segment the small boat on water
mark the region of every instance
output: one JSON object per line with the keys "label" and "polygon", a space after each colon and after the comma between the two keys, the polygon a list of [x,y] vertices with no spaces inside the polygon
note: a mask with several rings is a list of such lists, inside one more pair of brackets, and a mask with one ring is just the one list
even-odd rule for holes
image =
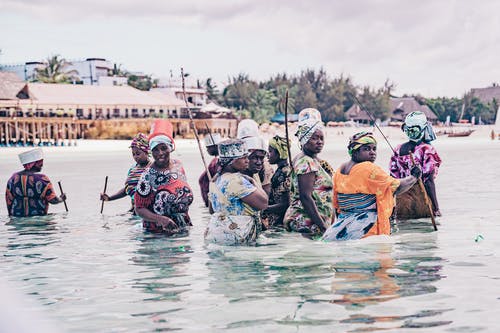
{"label": "small boat on water", "polygon": [[448,133],[448,137],[464,137],[468,136],[474,132],[474,129],[470,129],[466,130],[457,132],[452,132]]}

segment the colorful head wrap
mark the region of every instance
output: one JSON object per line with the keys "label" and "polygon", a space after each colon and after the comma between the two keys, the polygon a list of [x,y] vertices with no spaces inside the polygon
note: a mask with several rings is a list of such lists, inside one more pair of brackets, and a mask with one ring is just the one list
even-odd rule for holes
{"label": "colorful head wrap", "polygon": [[288,147],[286,138],[277,135],[275,136],[269,140],[269,146],[272,147],[278,151],[279,157],[281,159],[287,159],[288,157]]}
{"label": "colorful head wrap", "polygon": [[301,110],[298,115],[298,121],[299,123],[304,122],[309,120],[322,121],[321,114],[317,109],[311,108],[306,108],[302,110]]}
{"label": "colorful head wrap", "polygon": [[239,139],[230,139],[220,142],[218,146],[219,156],[219,165],[223,168],[230,164],[235,160],[248,155],[248,151],[245,144],[243,140]]}
{"label": "colorful head wrap", "polygon": [[153,137],[149,140],[149,146],[152,151],[158,145],[163,143],[167,145],[169,153],[175,150],[175,145],[173,141],[173,139],[166,135],[158,135]]}
{"label": "colorful head wrap", "polygon": [[424,113],[419,111],[415,111],[410,113],[406,116],[404,124],[403,123],[402,129],[409,139],[410,141],[414,141],[416,142],[420,141],[423,137],[425,133],[425,129],[427,126],[427,119]]}
{"label": "colorful head wrap", "polygon": [[318,130],[324,133],[324,127],[322,122],[313,119],[309,119],[301,123],[299,121],[299,124],[297,130],[295,134],[296,135],[299,141],[299,145],[301,149],[310,139],[314,134]]}
{"label": "colorful head wrap", "polygon": [[130,147],[131,148],[137,148],[146,153],[150,152],[149,151],[149,141],[146,135],[142,133],[138,133],[132,140]]}
{"label": "colorful head wrap", "polygon": [[351,137],[350,138],[348,146],[348,152],[351,157],[353,153],[353,152],[357,150],[362,146],[366,144],[377,144],[377,142],[373,135],[373,133],[364,131],[355,134]]}

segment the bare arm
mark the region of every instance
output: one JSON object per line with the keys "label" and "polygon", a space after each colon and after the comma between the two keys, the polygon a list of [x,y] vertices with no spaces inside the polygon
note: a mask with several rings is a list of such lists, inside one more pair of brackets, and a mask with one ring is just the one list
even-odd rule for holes
{"label": "bare arm", "polygon": [[410,176],[400,179],[400,184],[398,188],[396,190],[394,194],[399,194],[403,193],[407,191],[416,183],[418,179],[415,177],[410,175]]}
{"label": "bare arm", "polygon": [[325,223],[321,217],[319,213],[315,202],[312,197],[313,187],[315,180],[316,174],[313,172],[306,174],[298,175],[298,183],[300,196],[300,200],[302,203],[307,213],[313,222],[315,224],[319,227],[321,231],[325,231],[327,227]]}
{"label": "bare arm", "polygon": [[255,191],[248,195],[242,198],[241,199],[241,200],[249,205],[253,208],[259,210],[263,210],[267,208],[268,206],[268,197],[266,193],[263,189],[257,187]]}
{"label": "bare arm", "polygon": [[121,189],[116,193],[110,196],[104,193],[101,193],[100,195],[100,199],[106,201],[111,201],[125,197],[127,195],[125,191],[125,187],[124,187]]}
{"label": "bare arm", "polygon": [[66,201],[66,195],[67,194],[63,193],[60,195],[62,196],[56,197],[53,199],[49,201],[49,203],[54,204],[58,204],[64,201],[65,199]]}

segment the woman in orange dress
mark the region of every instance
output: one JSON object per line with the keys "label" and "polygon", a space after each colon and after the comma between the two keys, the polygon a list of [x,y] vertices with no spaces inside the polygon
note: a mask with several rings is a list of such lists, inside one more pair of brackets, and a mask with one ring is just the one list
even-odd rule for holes
{"label": "woman in orange dress", "polygon": [[358,239],[374,235],[390,235],[390,224],[389,219],[395,204],[394,195],[408,190],[417,180],[422,171],[417,167],[413,168],[410,176],[402,179],[393,178],[374,163],[377,155],[377,143],[372,133],[366,132],[360,132],[350,138],[348,149],[351,159],[340,166],[334,174],[334,188],[333,203],[337,213],[337,220],[325,232],[322,239],[328,241]]}

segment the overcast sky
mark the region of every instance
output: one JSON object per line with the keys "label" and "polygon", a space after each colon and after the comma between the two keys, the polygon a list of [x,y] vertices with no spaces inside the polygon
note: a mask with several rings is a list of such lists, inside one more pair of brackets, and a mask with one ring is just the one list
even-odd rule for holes
{"label": "overcast sky", "polygon": [[194,77],[204,79],[211,77],[222,86],[229,76],[243,72],[258,80],[264,80],[274,74],[284,72],[295,74],[306,68],[325,68],[330,76],[350,75],[356,84],[380,87],[388,77],[396,86],[396,94],[421,94],[428,97],[443,96],[460,96],[471,88],[487,86],[500,81],[500,1],[492,0],[471,1],[459,0],[323,0],[98,0],[0,0],[0,64],[10,64],[44,60],[50,55],[58,54],[69,60],[96,57],[105,58],[131,71],[141,71],[156,77],[179,75],[181,65]]}

